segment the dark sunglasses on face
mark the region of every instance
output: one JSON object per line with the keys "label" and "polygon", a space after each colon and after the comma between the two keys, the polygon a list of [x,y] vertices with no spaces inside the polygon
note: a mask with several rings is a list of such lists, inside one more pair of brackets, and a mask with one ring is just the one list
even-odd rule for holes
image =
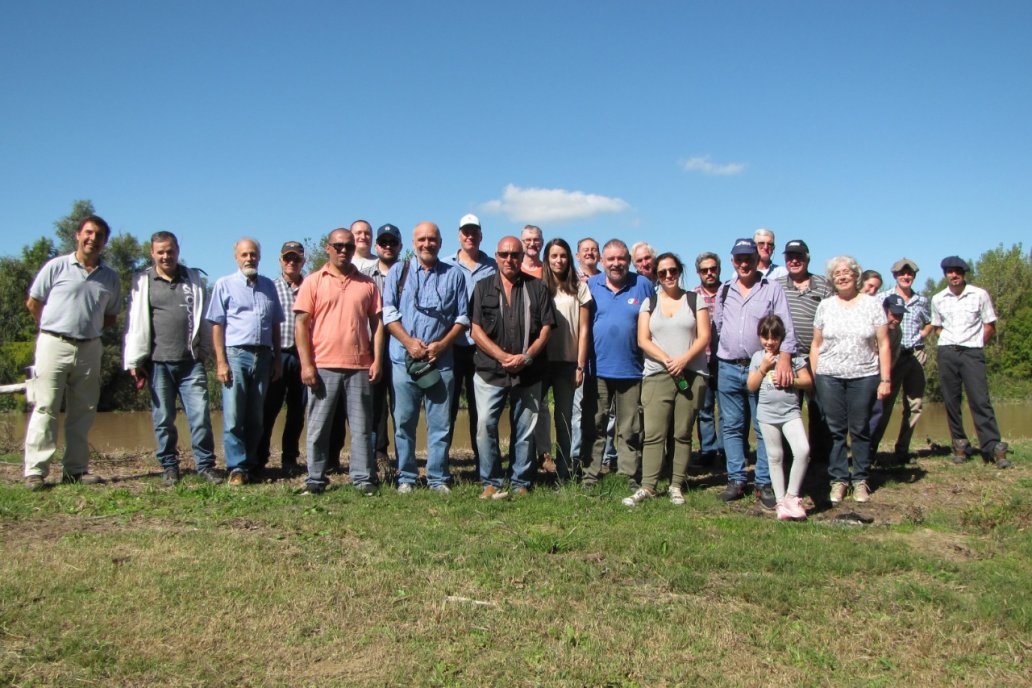
{"label": "dark sunglasses on face", "polygon": [[522,259],[523,252],[515,251],[498,251],[496,254],[499,259]]}
{"label": "dark sunglasses on face", "polygon": [[293,263],[300,262],[304,259],[302,257],[296,254],[289,254],[281,257],[284,262]]}
{"label": "dark sunglasses on face", "polygon": [[341,253],[346,251],[349,252],[354,252],[356,247],[354,242],[343,243],[345,242],[338,242],[330,244],[330,245],[336,252]]}
{"label": "dark sunglasses on face", "polygon": [[400,242],[394,239],[387,239],[385,240],[379,240],[376,242],[377,246],[388,248],[396,248],[399,246]]}
{"label": "dark sunglasses on face", "polygon": [[715,273],[713,274],[719,273],[719,268],[715,266],[711,267],[702,267],[697,270],[698,274]]}
{"label": "dark sunglasses on face", "polygon": [[675,267],[673,268],[663,269],[657,270],[657,274],[660,279],[664,279],[668,277],[672,277],[674,278],[680,275],[680,269]]}

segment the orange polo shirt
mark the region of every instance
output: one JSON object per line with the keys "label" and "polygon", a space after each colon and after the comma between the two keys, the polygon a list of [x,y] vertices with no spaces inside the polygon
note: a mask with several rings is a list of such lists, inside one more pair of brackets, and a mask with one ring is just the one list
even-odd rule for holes
{"label": "orange polo shirt", "polygon": [[341,279],[325,266],[305,278],[296,297],[293,307],[294,313],[307,313],[310,317],[309,322],[316,366],[322,368],[361,369],[369,368],[373,362],[372,341],[369,319],[379,314],[382,308],[380,295],[372,278],[361,274],[355,268],[345,279]]}

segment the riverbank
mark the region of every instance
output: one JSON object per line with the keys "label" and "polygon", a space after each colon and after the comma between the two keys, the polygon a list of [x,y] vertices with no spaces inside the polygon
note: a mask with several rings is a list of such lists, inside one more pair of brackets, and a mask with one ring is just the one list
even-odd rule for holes
{"label": "riverbank", "polygon": [[[539,489],[523,500],[481,503],[470,456],[457,456],[460,482],[448,498],[421,490],[407,497],[389,490],[364,498],[338,480],[321,498],[301,497],[297,478],[234,489],[207,485],[191,476],[175,489],[162,489],[152,455],[96,456],[93,469],[112,480],[105,486],[57,486],[35,494],[21,488],[18,454],[0,464],[0,607],[0,682],[12,685],[65,685],[82,682],[115,685],[709,685],[817,686],[840,681],[855,685],[1028,685],[1032,630],[1032,443],[1018,442],[1011,469],[999,470],[976,461],[955,467],[941,446],[907,467],[875,470],[872,502],[831,507],[823,502],[819,465],[811,471],[808,523],[778,523],[751,500],[726,505],[717,499],[722,475],[696,470],[684,508],[659,499],[631,511],[619,504],[627,489],[612,475],[595,491]],[[858,526],[849,511],[874,520]]]}

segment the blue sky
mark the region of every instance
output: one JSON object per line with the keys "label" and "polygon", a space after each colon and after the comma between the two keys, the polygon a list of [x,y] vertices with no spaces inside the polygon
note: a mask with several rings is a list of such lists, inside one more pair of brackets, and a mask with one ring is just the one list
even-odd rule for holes
{"label": "blue sky", "polygon": [[734,240],[762,226],[775,230],[779,247],[794,237],[809,242],[816,266],[842,252],[883,273],[903,254],[918,261],[924,277],[938,277],[937,261],[953,252],[972,259],[995,245],[1023,242],[1032,224],[1032,2],[518,2],[356,3],[346,2],[57,2],[7,3],[0,31],[3,166],[0,170],[0,254],[16,254],[82,198],[91,199],[115,230],[144,238],[160,228],[179,234],[183,259],[217,277],[233,270],[232,243],[242,235],[256,236],[265,246],[264,273],[275,274],[275,251],[284,240],[318,236],[358,218],[401,226],[408,246],[414,224],[429,219],[441,225],[445,252],[455,252],[458,218],[470,211],[481,216],[489,253],[499,238],[532,221],[551,236],[642,239],[691,261],[703,249],[727,255]]}

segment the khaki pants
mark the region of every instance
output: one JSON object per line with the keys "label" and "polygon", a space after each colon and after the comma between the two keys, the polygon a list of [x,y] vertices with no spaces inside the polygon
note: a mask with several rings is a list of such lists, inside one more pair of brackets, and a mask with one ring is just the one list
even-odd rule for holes
{"label": "khaki pants", "polygon": [[86,473],[89,457],[88,433],[95,416],[100,387],[102,344],[99,338],[78,344],[68,342],[41,332],[38,338],[35,355],[35,379],[30,382],[34,387],[35,406],[30,417],[25,439],[25,476],[37,475],[46,477],[56,448],[57,418],[63,399],[65,402],[65,450],[63,458],[63,469],[66,474],[75,475]]}
{"label": "khaki pants", "polygon": [[691,386],[691,398],[677,388],[675,379],[665,372],[645,377],[642,383],[641,401],[644,408],[644,446],[643,451],[642,486],[654,491],[662,470],[668,435],[672,435],[673,441],[671,486],[683,487],[690,460],[692,445],[692,431],[698,411],[703,402],[706,382],[704,376],[696,376]]}

